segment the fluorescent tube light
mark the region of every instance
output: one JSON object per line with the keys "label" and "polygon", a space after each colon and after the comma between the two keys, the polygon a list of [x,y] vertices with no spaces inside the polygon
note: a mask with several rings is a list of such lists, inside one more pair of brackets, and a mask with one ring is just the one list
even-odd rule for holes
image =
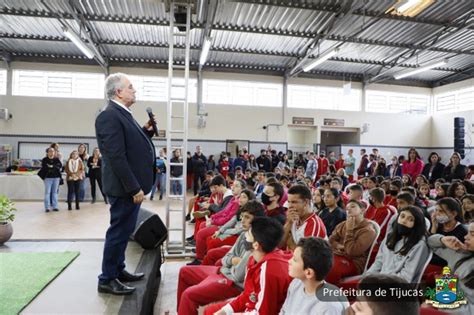
{"label": "fluorescent tube light", "polygon": [[402,0],[394,6],[395,10],[400,13],[405,13],[403,12],[407,11],[415,6],[419,5],[422,1],[423,0]]}
{"label": "fluorescent tube light", "polygon": [[210,50],[211,44],[211,40],[210,38],[206,38],[204,42],[203,47],[201,52],[200,61],[200,65],[204,65],[205,64]]}
{"label": "fluorescent tube light", "polygon": [[66,28],[64,28],[63,33],[64,31],[64,35],[70,39],[89,59],[93,59],[94,58],[94,54],[81,38],[75,33],[72,31]]}
{"label": "fluorescent tube light", "polygon": [[411,70],[404,71],[394,75],[394,78],[398,80],[403,78],[417,74],[438,67],[445,65],[449,62],[447,58],[445,59],[428,63],[415,69]]}
{"label": "fluorescent tube light", "polygon": [[326,61],[330,58],[337,54],[339,52],[339,48],[335,48],[335,49],[330,50],[322,54],[312,61],[302,68],[305,73],[309,71],[318,65]]}

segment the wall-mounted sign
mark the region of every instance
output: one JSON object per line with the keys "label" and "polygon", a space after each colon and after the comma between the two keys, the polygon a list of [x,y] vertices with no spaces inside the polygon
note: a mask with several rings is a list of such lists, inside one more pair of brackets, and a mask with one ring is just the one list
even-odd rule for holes
{"label": "wall-mounted sign", "polygon": [[310,117],[293,117],[292,120],[292,124],[295,125],[314,125],[314,118]]}
{"label": "wall-mounted sign", "polygon": [[166,138],[166,130],[162,129],[159,129],[158,132],[158,138]]}
{"label": "wall-mounted sign", "polygon": [[327,119],[325,118],[323,122],[323,125],[326,126],[331,126],[344,127],[345,122],[344,119]]}

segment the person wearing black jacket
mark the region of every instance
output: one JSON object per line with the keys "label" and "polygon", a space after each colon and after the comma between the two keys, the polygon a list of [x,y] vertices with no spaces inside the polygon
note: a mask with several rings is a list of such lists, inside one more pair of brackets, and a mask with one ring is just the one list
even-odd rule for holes
{"label": "person wearing black jacket", "polygon": [[107,205],[107,198],[103,191],[102,184],[102,169],[101,171],[102,164],[102,160],[99,149],[95,148],[92,155],[88,159],[87,164],[89,171],[89,178],[91,186],[91,192],[92,202],[90,203],[95,203],[96,199],[96,180],[105,202]]}
{"label": "person wearing black jacket", "polygon": [[207,159],[202,153],[201,145],[196,147],[196,151],[192,159],[193,170],[194,176],[193,187],[194,191],[194,195],[196,195],[200,188],[200,187],[205,180],[205,176],[207,169]]}
{"label": "person wearing black jacket", "polygon": [[445,167],[444,172],[444,178],[447,182],[451,182],[455,179],[464,180],[465,177],[467,172],[467,168],[464,164],[460,164],[461,160],[461,156],[458,152],[454,152],[451,157],[450,159],[450,163]]}
{"label": "person wearing black jacket", "polygon": [[[173,165],[171,166],[170,167],[170,172],[171,178],[177,178],[182,176],[183,172],[183,167],[181,166]],[[172,194],[175,195],[182,195],[182,181],[174,180],[172,182]],[[177,149],[173,151],[173,156],[170,161],[172,163],[179,163],[183,161],[180,157],[180,151],[181,150]]]}
{"label": "person wearing black jacket", "polygon": [[38,174],[43,180],[45,185],[45,191],[44,200],[45,212],[49,212],[52,207],[52,211],[59,211],[58,206],[58,189],[61,176],[61,172],[62,164],[60,160],[55,156],[55,152],[54,148],[48,148],[46,152],[47,152],[47,156],[42,159],[42,166]]}
{"label": "person wearing black jacket", "polygon": [[263,170],[266,172],[270,172],[272,171],[271,168],[272,167],[271,160],[266,156],[267,152],[265,149],[261,149],[261,154],[256,160],[259,170]]}
{"label": "person wearing black jacket", "polygon": [[422,171],[422,175],[424,175],[428,180],[431,187],[434,187],[434,184],[436,180],[443,177],[443,173],[445,168],[444,164],[440,163],[440,159],[439,155],[435,152],[430,153],[430,154],[428,158],[428,162],[424,167]]}

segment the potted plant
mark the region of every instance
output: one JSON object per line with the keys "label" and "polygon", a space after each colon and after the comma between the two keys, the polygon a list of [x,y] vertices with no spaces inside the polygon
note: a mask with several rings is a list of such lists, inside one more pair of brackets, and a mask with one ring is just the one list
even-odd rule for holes
{"label": "potted plant", "polygon": [[13,231],[11,223],[15,217],[14,213],[17,209],[14,207],[14,203],[7,197],[4,195],[0,195],[0,245],[1,245],[10,239],[13,233]]}

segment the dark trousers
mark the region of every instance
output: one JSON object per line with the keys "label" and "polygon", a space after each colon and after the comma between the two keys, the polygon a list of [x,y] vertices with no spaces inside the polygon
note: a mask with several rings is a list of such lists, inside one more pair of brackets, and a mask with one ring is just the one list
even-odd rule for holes
{"label": "dark trousers", "polygon": [[110,226],[106,233],[103,256],[102,267],[102,273],[99,277],[99,283],[106,284],[111,280],[116,279],[125,267],[125,252],[130,235],[133,233],[136,224],[138,213],[140,208],[140,204],[133,204],[133,197],[121,198],[108,196],[108,200],[110,204],[110,214],[111,212]]}
{"label": "dark trousers", "polygon": [[68,194],[67,201],[69,205],[71,204],[73,199],[75,199],[77,207],[79,204],[79,196],[81,179],[76,181],[67,181],[68,189]]}
{"label": "dark trousers", "polygon": [[193,181],[194,195],[196,195],[197,194],[202,184],[205,180],[205,173],[194,173],[194,183]]}
{"label": "dark trousers", "polygon": [[103,193],[102,186],[101,171],[95,172],[90,171],[89,176],[91,187],[91,196],[94,201],[96,198],[96,180],[98,185],[103,197],[104,197],[104,200],[106,200],[105,194]]}

